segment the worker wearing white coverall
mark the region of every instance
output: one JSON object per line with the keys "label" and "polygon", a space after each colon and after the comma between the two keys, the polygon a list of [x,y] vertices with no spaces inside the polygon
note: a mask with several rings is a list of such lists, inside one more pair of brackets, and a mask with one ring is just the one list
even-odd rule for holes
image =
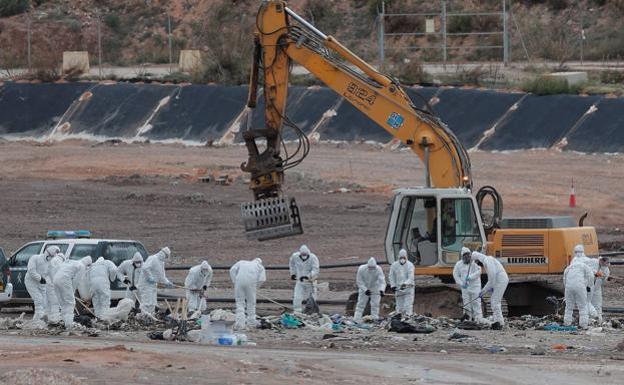
{"label": "worker wearing white coverall", "polygon": [[566,303],[564,315],[564,325],[571,325],[573,318],[573,312],[575,305],[578,309],[579,315],[579,326],[587,329],[589,320],[589,312],[587,304],[587,295],[590,291],[590,285],[593,283],[594,275],[588,265],[584,263],[582,258],[575,257],[570,265],[564,270],[565,300]]}
{"label": "worker wearing white coverall", "polygon": [[111,295],[111,291],[110,284],[116,280],[117,274],[117,267],[112,261],[99,257],[90,267],[87,273],[90,291],[91,299],[96,317],[101,319],[105,312],[110,309]]}
{"label": "worker wearing white coverall", "polygon": [[212,269],[210,265],[207,261],[202,261],[201,264],[191,267],[185,280],[186,296],[188,303],[188,312],[194,312],[198,310],[203,311],[206,309],[206,302],[204,298],[205,293],[209,286],[210,286],[213,275]]}
{"label": "worker wearing white coverall", "polygon": [[256,290],[262,283],[266,281],[266,273],[260,258],[257,258],[252,261],[241,260],[232,266],[229,271],[231,279],[234,285],[236,305],[236,319],[235,328],[240,330],[247,326],[254,327],[257,325],[256,320]]}
{"label": "worker wearing white coverall", "polygon": [[169,258],[171,253],[169,248],[165,247],[155,254],[148,257],[143,265],[142,272],[139,278],[138,284],[138,288],[141,295],[141,311],[146,313],[153,314],[157,303],[157,286],[159,282],[168,288],[172,288],[175,286],[167,279],[165,272],[165,260]]}
{"label": "worker wearing white coverall", "polygon": [[320,270],[319,261],[316,255],[312,253],[306,245],[302,245],[299,250],[291,255],[289,263],[289,268],[292,280],[296,280],[293,297],[293,308],[295,312],[303,312],[302,301],[308,299],[311,295],[316,301],[316,292],[314,282],[318,277]]}
{"label": "worker wearing white coverall", "polygon": [[53,279],[55,289],[61,308],[61,315],[66,329],[71,329],[73,325],[75,302],[75,291],[78,286],[78,282],[83,279],[87,268],[92,264],[92,260],[90,256],[86,256],[78,261],[69,259],[63,262],[59,267]]}
{"label": "worker wearing white coverall", "polygon": [[383,296],[386,285],[384,274],[382,268],[378,266],[375,258],[370,258],[367,264],[359,266],[356,277],[356,282],[358,289],[358,300],[355,311],[354,320],[357,322],[361,321],[364,310],[369,299],[370,299],[371,315],[374,319],[379,319],[379,312],[381,296]]}
{"label": "worker wearing white coverall", "polygon": [[137,286],[142,269],[143,263],[143,256],[138,252],[136,252],[131,259],[126,260],[121,263],[117,269],[117,278],[125,284],[127,288],[125,293],[125,297],[134,301],[136,301],[135,294],[132,292],[137,292],[137,297],[140,298],[140,292],[138,292]]}
{"label": "worker wearing white coverall", "polygon": [[401,249],[399,252],[399,259],[391,265],[389,275],[389,283],[391,288],[395,294],[396,312],[409,316],[413,314],[414,292],[414,266],[411,262],[407,260],[407,253],[405,249]]}
{"label": "worker wearing white coverall", "polygon": [[479,322],[483,321],[481,302],[479,295],[481,291],[481,269],[471,258],[471,253],[470,249],[463,247],[461,251],[461,259],[455,265],[453,271],[453,276],[456,283],[461,288],[464,312],[472,321]]}
{"label": "worker wearing white coverall", "polygon": [[[592,272],[592,274],[596,274],[598,270],[598,264],[596,259],[587,257],[584,251],[584,246],[581,244],[577,244],[574,249],[574,258],[584,263],[589,267]],[[594,283],[593,279],[589,287],[590,290],[587,293],[587,301],[588,313],[590,317],[596,318],[598,314],[595,308],[592,303]]]}
{"label": "worker wearing white coverall", "polygon": [[53,278],[61,264],[67,259],[63,254],[59,252],[53,257],[51,259],[48,266],[48,277],[46,285],[47,311],[48,322],[54,324],[61,322],[61,311],[59,302],[56,296],[56,292],[54,288]]}
{"label": "worker wearing white coverall", "polygon": [[474,251],[472,254],[472,261],[480,261],[486,269],[488,281],[479,294],[480,298],[488,292],[491,292],[490,302],[493,321],[492,329],[500,329],[504,324],[504,320],[502,312],[502,300],[509,281],[508,275],[500,262],[496,258]]}
{"label": "worker wearing white coverall", "polygon": [[591,261],[597,266],[595,275],[594,283],[594,287],[592,293],[591,303],[595,309],[598,320],[601,324],[603,320],[602,313],[602,289],[604,285],[607,281],[610,275],[609,262],[608,257],[602,257]]}
{"label": "worker wearing white coverall", "polygon": [[50,260],[61,250],[56,246],[50,246],[45,250],[43,254],[34,255],[28,260],[27,271],[25,278],[25,285],[28,292],[34,303],[34,310],[33,321],[36,322],[41,321],[44,316],[46,316],[47,304],[46,284],[49,279],[48,271]]}

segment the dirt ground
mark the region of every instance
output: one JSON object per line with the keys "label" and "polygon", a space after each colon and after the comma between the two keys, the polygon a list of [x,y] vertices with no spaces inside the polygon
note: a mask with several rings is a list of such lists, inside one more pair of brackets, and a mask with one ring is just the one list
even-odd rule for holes
{"label": "dirt ground", "polygon": [[[621,384],[624,377],[624,369],[618,360],[601,360],[566,352],[548,357],[511,354],[482,354],[467,352],[434,353],[379,351],[339,351],[306,347],[272,348],[225,348],[179,343],[128,342],[50,337],[19,338],[10,336],[0,336],[2,348],[0,369],[14,380],[18,378],[14,370],[33,368],[75,378],[77,383],[94,384],[203,384],[277,384],[281,383],[300,384],[418,384],[566,384],[570,385],[603,384]],[[9,380],[6,384],[16,383]]]}
{"label": "dirt ground", "polygon": [[[247,157],[244,147],[215,148],[152,144],[120,144],[71,141],[56,143],[0,142],[0,245],[8,254],[29,241],[42,238],[48,229],[90,229],[96,237],[140,240],[152,252],[167,244],[175,251],[172,263],[186,265],[206,258],[214,265],[227,265],[241,258],[262,257],[267,265],[286,264],[288,256],[302,243],[308,244],[324,263],[359,261],[372,257],[384,259],[382,246],[392,188],[422,185],[423,171],[418,159],[408,151],[391,151],[372,144],[323,144],[313,146],[310,158],[287,176],[286,189],[301,206],[305,235],[261,243],[245,240],[239,217],[239,204],[252,198],[238,166]],[[284,332],[255,331],[248,334],[259,346],[229,349],[176,343],[150,343],[143,332],[129,336],[110,331],[94,338],[30,337],[11,331],[0,331],[0,367],[3,372],[31,367],[55,369],[89,383],[177,383],[253,384],[295,383],[353,383],[518,384],[522,383],[623,384],[624,372],[618,361],[624,359],[617,346],[624,336],[622,329],[607,328],[599,333],[564,334],[534,330],[465,331],[469,338],[460,341],[448,340],[451,330],[443,329],[429,335],[403,336],[382,332],[355,331],[324,341],[325,332],[302,329]],[[624,244],[621,215],[624,211],[624,193],[620,186],[624,175],[623,155],[591,155],[540,150],[504,153],[471,153],[475,186],[494,185],[503,195],[506,215],[575,215],[590,211],[589,222],[597,227],[602,248],[610,251]],[[320,298],[344,298],[354,286],[354,268],[324,271],[320,281],[329,282],[330,291]],[[291,283],[284,272],[270,271],[267,284],[273,298],[290,297]],[[218,298],[232,296],[226,273],[217,270],[212,294]],[[624,306],[624,288],[610,284],[605,291],[605,306]],[[234,179],[229,187],[197,181],[199,176],[227,174]],[[578,208],[568,209],[568,193],[574,177]],[[504,346],[505,353],[489,353],[488,347]],[[275,313],[277,309],[261,305],[258,313]],[[342,186],[358,192],[331,193]],[[184,274],[171,272],[173,279],[180,283]],[[556,343],[571,347],[561,351],[552,348]],[[621,268],[613,267],[613,275],[621,275]]]}

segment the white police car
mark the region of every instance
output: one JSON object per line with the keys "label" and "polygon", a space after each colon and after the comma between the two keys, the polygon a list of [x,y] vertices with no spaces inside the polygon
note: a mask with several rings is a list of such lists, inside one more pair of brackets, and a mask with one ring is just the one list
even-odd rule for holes
{"label": "white police car", "polygon": [[[49,246],[57,246],[67,258],[78,260],[86,256],[91,256],[95,262],[100,256],[113,262],[117,266],[126,259],[130,259],[137,251],[146,259],[148,254],[145,248],[140,242],[131,240],[92,239],[89,231],[81,230],[79,231],[48,231],[46,240],[35,241],[25,244],[19,249],[3,264],[2,275],[2,282],[12,283],[12,294],[3,302],[0,294],[0,307],[24,304],[32,304],[32,300],[27,292],[24,280],[27,269],[28,260],[34,255],[43,253]],[[117,279],[111,284],[112,294],[111,298],[114,300],[123,298],[126,287]]]}

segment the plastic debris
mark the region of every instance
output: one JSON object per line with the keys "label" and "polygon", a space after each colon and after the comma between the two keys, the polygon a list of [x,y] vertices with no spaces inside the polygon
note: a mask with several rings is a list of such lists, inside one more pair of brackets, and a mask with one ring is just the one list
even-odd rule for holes
{"label": "plastic debris", "polygon": [[552,323],[543,327],[543,330],[548,331],[557,331],[570,332],[574,332],[579,331],[577,327],[572,325],[568,326],[563,326],[556,323]]}
{"label": "plastic debris", "polygon": [[501,346],[491,346],[486,348],[490,353],[499,353],[506,352],[507,350],[507,349]]}
{"label": "plastic debris", "polygon": [[300,320],[293,315],[288,313],[284,313],[281,318],[280,321],[281,325],[282,325],[286,328],[292,329],[297,328],[298,328],[304,325]]}

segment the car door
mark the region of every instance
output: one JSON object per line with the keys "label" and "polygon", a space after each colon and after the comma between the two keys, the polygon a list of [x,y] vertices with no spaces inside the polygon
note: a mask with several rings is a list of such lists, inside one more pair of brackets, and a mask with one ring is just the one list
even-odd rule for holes
{"label": "car door", "polygon": [[11,274],[8,270],[8,266],[7,262],[6,257],[2,248],[0,248],[0,292],[4,291],[6,284],[8,281],[8,274]]}
{"label": "car door", "polygon": [[[117,267],[124,261],[132,258],[135,253],[139,251],[145,260],[147,257],[147,252],[142,243],[130,241],[102,241],[98,246],[101,256],[108,260],[111,260]],[[117,299],[123,297],[121,296],[126,288],[120,280],[117,280],[111,284],[111,290],[113,290],[112,298]]]}
{"label": "car door", "polygon": [[24,281],[27,269],[28,261],[33,255],[40,254],[43,246],[44,242],[34,242],[25,245],[15,253],[13,255],[9,261],[9,266],[11,273],[11,281],[13,284],[13,298],[29,298],[29,295],[26,289]]}

